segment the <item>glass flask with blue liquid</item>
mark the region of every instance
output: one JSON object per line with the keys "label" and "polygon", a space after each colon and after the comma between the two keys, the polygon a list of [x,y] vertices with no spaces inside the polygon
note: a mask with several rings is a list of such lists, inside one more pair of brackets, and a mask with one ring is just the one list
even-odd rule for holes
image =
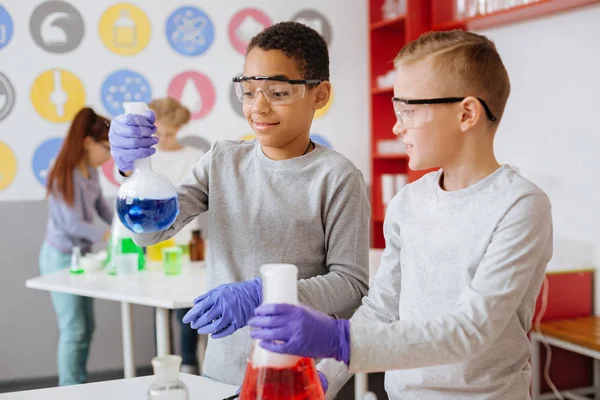
{"label": "glass flask with blue liquid", "polygon": [[[151,166],[150,157],[135,160],[134,172],[119,188],[116,201],[117,215],[126,228],[135,233],[148,233],[168,229],[175,220],[179,212],[179,204],[175,188],[168,179],[154,172]],[[125,102],[123,106],[126,114],[141,115],[149,109],[144,102]]]}

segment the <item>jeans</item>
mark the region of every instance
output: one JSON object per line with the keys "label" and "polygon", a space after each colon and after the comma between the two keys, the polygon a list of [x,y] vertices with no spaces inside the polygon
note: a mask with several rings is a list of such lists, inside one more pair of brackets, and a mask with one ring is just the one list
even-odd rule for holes
{"label": "jeans", "polygon": [[[59,381],[60,386],[79,384],[87,382],[87,372],[86,368],[90,344],[95,327],[92,298],[55,292],[51,292],[51,299],[57,318],[59,330],[59,337],[57,353],[57,361]],[[61,251],[44,242],[41,249],[39,260],[40,271],[43,276],[70,267],[71,254]]]}

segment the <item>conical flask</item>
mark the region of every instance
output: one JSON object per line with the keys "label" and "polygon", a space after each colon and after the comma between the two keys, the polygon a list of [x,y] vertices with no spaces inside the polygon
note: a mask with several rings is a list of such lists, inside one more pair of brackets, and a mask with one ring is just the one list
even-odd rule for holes
{"label": "conical flask", "polygon": [[[175,220],[179,212],[179,205],[176,190],[169,180],[153,171],[151,166],[150,157],[135,160],[135,169],[133,175],[126,180],[120,187],[117,193],[117,214],[120,220],[126,228],[135,233],[145,233],[164,230],[170,227]],[[123,104],[126,114],[141,115],[148,109],[144,102],[127,102]]]}
{"label": "conical flask", "polygon": [[[324,400],[325,398],[313,359],[291,355],[273,353],[259,346],[259,341],[254,341],[243,384],[240,393],[240,400]],[[295,265],[287,264],[266,264],[261,267],[261,273],[263,284],[263,304],[274,303],[280,303],[297,304],[297,269]]]}

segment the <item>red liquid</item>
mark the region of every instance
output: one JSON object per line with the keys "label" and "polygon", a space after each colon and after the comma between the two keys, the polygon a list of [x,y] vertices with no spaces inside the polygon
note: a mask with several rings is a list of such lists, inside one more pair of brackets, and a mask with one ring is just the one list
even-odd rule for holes
{"label": "red liquid", "polygon": [[240,394],[240,400],[324,400],[325,398],[319,378],[313,360],[309,358],[301,358],[295,366],[288,368],[255,367],[252,363],[248,363],[246,374],[244,380]]}

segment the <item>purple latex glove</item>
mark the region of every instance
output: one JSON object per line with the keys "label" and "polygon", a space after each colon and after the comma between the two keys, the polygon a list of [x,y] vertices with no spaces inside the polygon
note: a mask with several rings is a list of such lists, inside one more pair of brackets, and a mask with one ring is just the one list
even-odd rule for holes
{"label": "purple latex glove", "polygon": [[123,114],[116,117],[111,121],[109,135],[109,139],[112,155],[116,165],[120,171],[130,171],[134,169],[134,161],[143,158],[151,156],[156,150],[152,147],[158,143],[158,138],[151,136],[156,132],[155,121],[155,115],[152,110],[148,110],[143,115]]}
{"label": "purple latex glove", "polygon": [[248,320],[252,317],[254,310],[262,301],[262,282],[259,278],[243,282],[222,285],[202,295],[195,299],[193,308],[187,312],[183,319],[183,323],[190,323],[191,329],[197,329],[199,334],[211,334],[212,338],[221,338],[230,335],[247,324]]}
{"label": "purple latex glove", "polygon": [[305,307],[286,304],[266,304],[256,308],[254,317],[248,322],[249,326],[257,329],[251,329],[250,334],[253,339],[261,340],[260,346],[274,352],[313,358],[334,358],[349,365],[350,351],[349,320],[337,320],[315,310]]}
{"label": "purple latex glove", "polygon": [[323,393],[326,393],[328,388],[328,381],[325,375],[321,371],[317,371],[323,389]]}

